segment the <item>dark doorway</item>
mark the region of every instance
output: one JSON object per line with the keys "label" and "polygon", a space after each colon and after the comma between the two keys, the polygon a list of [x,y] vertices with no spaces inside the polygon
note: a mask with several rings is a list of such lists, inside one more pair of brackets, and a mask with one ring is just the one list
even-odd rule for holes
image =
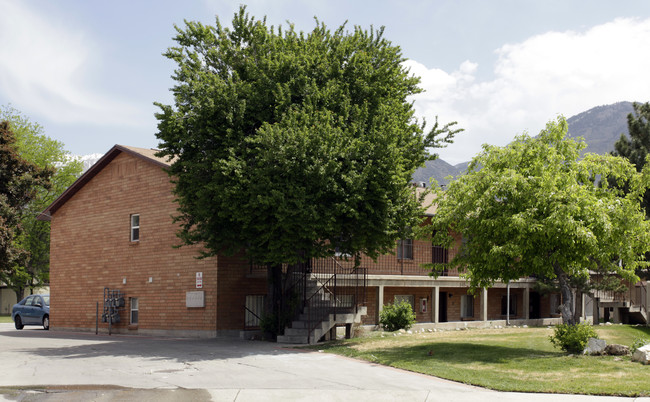
{"label": "dark doorway", "polygon": [[529,305],[529,318],[532,319],[537,319],[541,318],[540,307],[540,294],[537,292],[530,292]]}
{"label": "dark doorway", "polygon": [[439,295],[439,322],[447,322],[447,303],[448,293],[446,292],[440,292]]}

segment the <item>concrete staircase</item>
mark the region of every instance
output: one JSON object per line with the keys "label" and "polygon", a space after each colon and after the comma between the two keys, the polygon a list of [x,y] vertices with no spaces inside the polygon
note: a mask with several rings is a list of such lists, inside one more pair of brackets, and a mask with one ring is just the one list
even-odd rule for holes
{"label": "concrete staircase", "polygon": [[647,311],[641,306],[633,305],[629,307],[628,314],[636,321],[641,323],[648,324],[648,318]]}
{"label": "concrete staircase", "polygon": [[[277,343],[300,344],[314,344],[321,340],[321,338],[326,338],[335,327],[341,325],[351,326],[354,323],[360,323],[362,316],[367,315],[367,307],[357,307],[342,300],[334,300],[333,296],[319,281],[315,276],[309,276],[307,283],[307,292],[310,302],[309,306],[305,307],[297,319],[291,323],[290,327],[286,327],[283,334],[277,337]],[[332,309],[336,303],[336,316],[332,313],[327,315],[321,320],[314,319],[326,311]],[[311,333],[310,332],[310,327],[315,327]]]}

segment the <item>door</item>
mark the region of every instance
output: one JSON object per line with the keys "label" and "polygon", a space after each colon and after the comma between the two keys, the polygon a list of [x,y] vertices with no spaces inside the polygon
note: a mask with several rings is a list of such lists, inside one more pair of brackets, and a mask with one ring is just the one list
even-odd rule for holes
{"label": "door", "polygon": [[530,292],[529,309],[529,318],[532,319],[537,319],[541,317],[540,308],[540,294],[537,292]]}
{"label": "door", "polygon": [[446,292],[440,292],[439,295],[439,322],[447,322],[447,305],[448,293]]}

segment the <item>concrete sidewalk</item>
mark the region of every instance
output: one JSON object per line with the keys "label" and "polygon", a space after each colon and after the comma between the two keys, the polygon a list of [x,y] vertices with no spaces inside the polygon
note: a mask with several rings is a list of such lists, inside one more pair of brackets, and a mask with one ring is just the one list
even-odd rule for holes
{"label": "concrete sidewalk", "polygon": [[[12,324],[0,324],[0,387],[22,387],[14,392],[8,388],[0,388],[0,400],[75,401],[97,400],[180,401],[346,401],[351,400],[396,401],[540,401],[631,401],[635,399],[568,395],[528,394],[497,392],[329,354],[280,347],[273,343],[224,339],[178,339],[99,335],[50,331],[27,327],[21,331],[14,330]],[[650,402],[650,398],[636,398],[637,401]]]}

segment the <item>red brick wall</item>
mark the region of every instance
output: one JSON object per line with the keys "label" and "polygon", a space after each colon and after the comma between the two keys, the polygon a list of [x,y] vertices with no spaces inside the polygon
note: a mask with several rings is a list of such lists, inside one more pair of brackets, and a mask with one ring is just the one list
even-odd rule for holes
{"label": "red brick wall", "polygon": [[[501,308],[502,298],[506,296],[507,292],[506,288],[492,288],[488,290],[488,320],[501,320],[506,319],[506,316],[501,314],[502,312]],[[509,317],[512,319],[525,319],[525,312],[523,308],[523,289],[517,288],[511,288],[510,291],[511,297],[516,297],[516,314]]]}
{"label": "red brick wall", "polygon": [[[384,298],[383,303],[384,305],[394,303],[396,295],[410,295],[414,296],[414,304],[417,322],[432,322],[432,315],[431,311],[432,305],[431,300],[432,288],[418,287],[384,287]],[[420,301],[421,298],[427,299],[427,312],[421,312]]]}
{"label": "red brick wall", "polygon": [[[196,260],[196,247],[171,248],[179,242],[175,235],[176,226],[171,224],[171,216],[176,212],[168,176],[159,166],[122,152],[53,214],[51,236],[51,328],[95,328],[96,302],[100,302],[100,315],[104,287],[121,290],[127,296],[127,304],[117,328],[127,329],[129,319],[129,297],[137,297],[139,301],[139,330],[185,330],[216,331],[217,280],[215,259]],[[195,291],[196,272],[202,272],[205,295],[205,308],[187,308],[185,303],[186,291]],[[130,214],[140,214],[140,242],[130,242]],[[100,328],[106,328],[108,324],[100,324]]]}
{"label": "red brick wall", "polygon": [[362,325],[375,325],[379,322],[377,306],[378,306],[378,287],[368,287],[366,290],[366,299],[367,315],[362,317]]}
{"label": "red brick wall", "polygon": [[267,287],[266,276],[250,275],[250,265],[248,261],[238,256],[229,257],[220,255],[218,259],[217,304],[217,330],[242,330],[244,327],[244,319],[245,315],[244,310],[246,295],[262,295],[267,293]]}

